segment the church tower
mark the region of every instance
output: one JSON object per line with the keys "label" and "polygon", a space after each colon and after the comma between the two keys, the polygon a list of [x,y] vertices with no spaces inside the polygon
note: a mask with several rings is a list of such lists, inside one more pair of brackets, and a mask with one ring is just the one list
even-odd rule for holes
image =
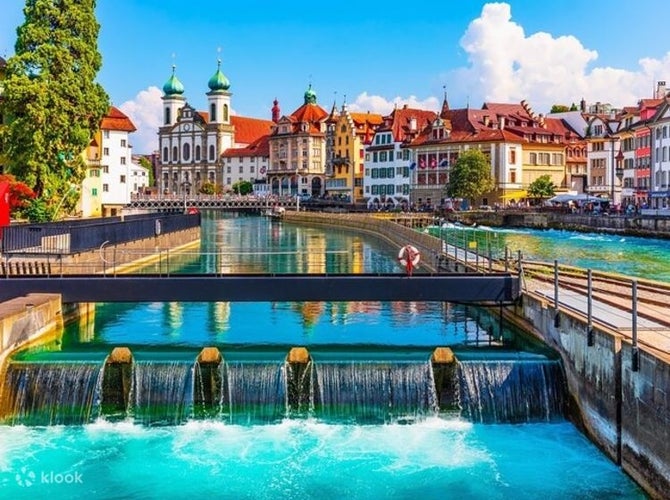
{"label": "church tower", "polygon": [[231,123],[230,116],[230,99],[232,94],[229,91],[230,85],[229,81],[222,72],[220,68],[221,64],[220,58],[217,64],[217,71],[210,79],[208,83],[210,90],[207,94],[208,101],[209,123],[214,124],[221,124],[228,125]]}
{"label": "church tower", "polygon": [[172,70],[172,74],[163,87],[164,96],[162,98],[164,103],[163,108],[163,122],[162,126],[171,126],[177,123],[179,115],[179,110],[184,106],[185,100],[183,96],[184,91],[184,87],[181,82],[177,79],[175,72],[176,66],[173,65]]}

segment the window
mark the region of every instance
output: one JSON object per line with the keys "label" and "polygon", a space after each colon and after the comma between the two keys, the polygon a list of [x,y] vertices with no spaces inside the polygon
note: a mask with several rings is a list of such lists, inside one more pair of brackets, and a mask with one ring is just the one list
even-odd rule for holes
{"label": "window", "polygon": [[224,122],[228,122],[228,105],[226,104],[224,104],[223,109],[223,120]]}
{"label": "window", "polygon": [[98,191],[97,188],[92,188],[91,192],[92,196],[96,197],[98,195]]}
{"label": "window", "polygon": [[509,154],[509,163],[512,164],[516,164],[516,150],[514,149],[510,149]]}
{"label": "window", "polygon": [[227,174],[231,174],[231,167],[229,164],[226,168],[226,172]]}
{"label": "window", "polygon": [[126,141],[125,139],[121,139],[120,142],[121,147],[126,147],[127,142]]}
{"label": "window", "polygon": [[210,115],[212,123],[217,121],[216,111],[216,107],[215,103],[212,103],[210,106]]}
{"label": "window", "polygon": [[120,164],[122,165],[126,165],[126,157],[121,157],[120,160]]}
{"label": "window", "polygon": [[529,163],[532,165],[537,165],[537,154],[535,153],[530,153],[529,158]]}
{"label": "window", "polygon": [[126,177],[125,175],[121,175],[120,178],[120,182],[121,184],[125,184],[126,182]]}
{"label": "window", "polygon": [[102,169],[103,173],[108,174],[109,172],[109,167],[106,165],[102,167]]}
{"label": "window", "polygon": [[109,156],[109,149],[110,148],[107,147],[103,148],[103,156]]}
{"label": "window", "polygon": [[103,184],[102,188],[103,192],[109,192],[109,185],[107,184]]}
{"label": "window", "polygon": [[169,148],[165,147],[163,149],[163,162],[168,162],[169,160],[168,149]]}
{"label": "window", "polygon": [[185,143],[183,146],[183,159],[184,161],[188,161],[190,158],[190,145],[189,143]]}
{"label": "window", "polygon": [[165,109],[164,118],[164,124],[170,124],[171,120],[171,115],[170,108],[166,107]]}
{"label": "window", "polygon": [[242,174],[243,174],[243,167],[241,164],[239,167],[239,173]]}
{"label": "window", "polygon": [[201,159],[201,149],[200,145],[196,145],[195,150],[195,161],[200,161]]}
{"label": "window", "polygon": [[90,176],[93,177],[100,177],[100,170],[98,169],[92,169],[90,172]]}
{"label": "window", "polygon": [[178,161],[178,150],[177,146],[174,146],[172,150],[172,161],[174,162]]}
{"label": "window", "polygon": [[210,161],[214,161],[215,159],[215,149],[214,145],[210,145],[209,148],[209,159]]}
{"label": "window", "polygon": [[103,138],[108,139],[109,139],[110,135],[110,134],[109,130],[104,130],[103,133]]}

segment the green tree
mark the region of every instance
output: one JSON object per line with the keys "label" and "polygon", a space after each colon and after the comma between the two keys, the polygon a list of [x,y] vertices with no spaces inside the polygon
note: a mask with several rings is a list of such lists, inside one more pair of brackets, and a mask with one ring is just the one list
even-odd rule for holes
{"label": "green tree", "polygon": [[560,104],[554,104],[551,108],[550,113],[560,113],[569,111],[570,109],[568,106]]}
{"label": "green tree", "polygon": [[47,207],[67,201],[63,208],[70,210],[76,202],[75,197],[67,197],[72,184],[80,184],[85,174],[85,164],[81,154],[89,143],[109,105],[108,96],[95,79],[101,65],[101,57],[97,47],[99,28],[94,12],[96,0],[27,0],[24,9],[25,21],[17,30],[15,53],[7,62],[1,113],[8,119],[8,123],[0,132],[0,147],[6,156],[8,171],[30,186]]}
{"label": "green tree", "polygon": [[249,194],[253,192],[253,184],[249,181],[237,181],[232,187],[234,193],[241,195],[245,195]]}
{"label": "green tree", "polygon": [[461,198],[469,200],[472,206],[477,197],[492,190],[494,186],[494,182],[491,175],[491,166],[487,157],[479,149],[470,149],[460,154],[449,174],[449,182],[446,187],[446,195],[452,198]]}
{"label": "green tree", "polygon": [[154,175],[153,166],[150,160],[143,156],[139,158],[139,165],[146,169],[148,172],[148,186],[155,186],[155,180]]}
{"label": "green tree", "polygon": [[216,194],[216,184],[210,181],[206,181],[202,183],[202,184],[199,191],[201,194],[210,195]]}
{"label": "green tree", "polygon": [[530,184],[527,190],[528,196],[537,200],[547,199],[553,197],[555,194],[556,187],[551,179],[550,175],[546,174],[539,177]]}

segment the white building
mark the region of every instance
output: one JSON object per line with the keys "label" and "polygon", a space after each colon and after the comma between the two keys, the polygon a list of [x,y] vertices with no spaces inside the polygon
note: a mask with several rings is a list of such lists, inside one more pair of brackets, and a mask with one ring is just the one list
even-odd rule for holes
{"label": "white building", "polygon": [[102,119],[101,126],[100,143],[98,149],[100,157],[100,178],[102,215],[116,215],[126,205],[131,201],[131,195],[139,192],[145,187],[149,185],[149,174],[146,169],[132,162],[132,148],[128,135],[136,130],[135,126],[127,116],[115,107],[111,107],[107,115]]}
{"label": "white building", "polygon": [[163,87],[163,124],[158,131],[160,155],[157,171],[157,182],[160,194],[197,194],[204,182],[214,183],[225,191],[231,189],[233,184],[239,180],[255,181],[262,166],[247,168],[243,164],[243,172],[240,177],[240,164],[234,165],[221,155],[232,148],[244,148],[270,133],[273,121],[234,116],[231,112],[231,100],[230,83],[221,71],[219,62],[216,73],[209,79],[207,97],[208,111],[198,111],[187,103],[184,97],[184,88],[177,78],[174,71]]}
{"label": "white building", "polygon": [[363,193],[368,207],[378,205],[408,206],[410,202],[411,182],[411,172],[416,166],[411,156],[411,151],[406,148],[418,135],[428,123],[436,117],[436,113],[429,111],[405,107],[396,109],[383,118],[383,124],[377,128],[371,141],[365,148],[365,165],[363,183]]}
{"label": "white building", "polygon": [[651,130],[651,188],[650,192],[651,204],[652,209],[670,209],[670,103],[667,97],[664,103],[659,106],[654,116],[649,123]]}

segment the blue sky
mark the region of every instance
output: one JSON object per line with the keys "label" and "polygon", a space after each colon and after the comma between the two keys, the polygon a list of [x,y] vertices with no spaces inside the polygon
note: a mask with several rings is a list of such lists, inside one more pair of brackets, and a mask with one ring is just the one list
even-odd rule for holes
{"label": "blue sky", "polygon": [[[330,3],[296,1],[278,2],[248,0],[233,3],[210,0],[98,0],[96,12],[101,26],[99,46],[104,62],[98,78],[116,105],[129,115],[139,130],[131,137],[135,152],[144,153],[156,148],[156,133],[160,118],[160,89],[169,76],[173,62],[189,103],[205,110],[207,83],[215,71],[217,58],[221,56],[223,72],[231,82],[232,105],[236,114],[269,119],[273,98],[278,98],[282,112],[288,114],[301,105],[304,91],[311,82],[322,106],[328,110],[335,100],[340,106],[345,96],[351,110],[388,113],[396,103],[437,110],[445,87],[452,107],[480,107],[484,101],[517,102],[525,98],[537,112],[546,112],[553,103],[569,104],[580,100],[608,102],[618,106],[634,104],[639,98],[651,96],[656,80],[670,80],[670,46],[667,42],[668,4],[660,0],[612,1],[557,0],[546,2],[521,0],[496,3],[473,0],[459,2],[427,0],[417,3],[339,1]],[[15,28],[23,22],[23,0],[4,0],[0,20],[0,54],[8,58],[14,52]]]}

